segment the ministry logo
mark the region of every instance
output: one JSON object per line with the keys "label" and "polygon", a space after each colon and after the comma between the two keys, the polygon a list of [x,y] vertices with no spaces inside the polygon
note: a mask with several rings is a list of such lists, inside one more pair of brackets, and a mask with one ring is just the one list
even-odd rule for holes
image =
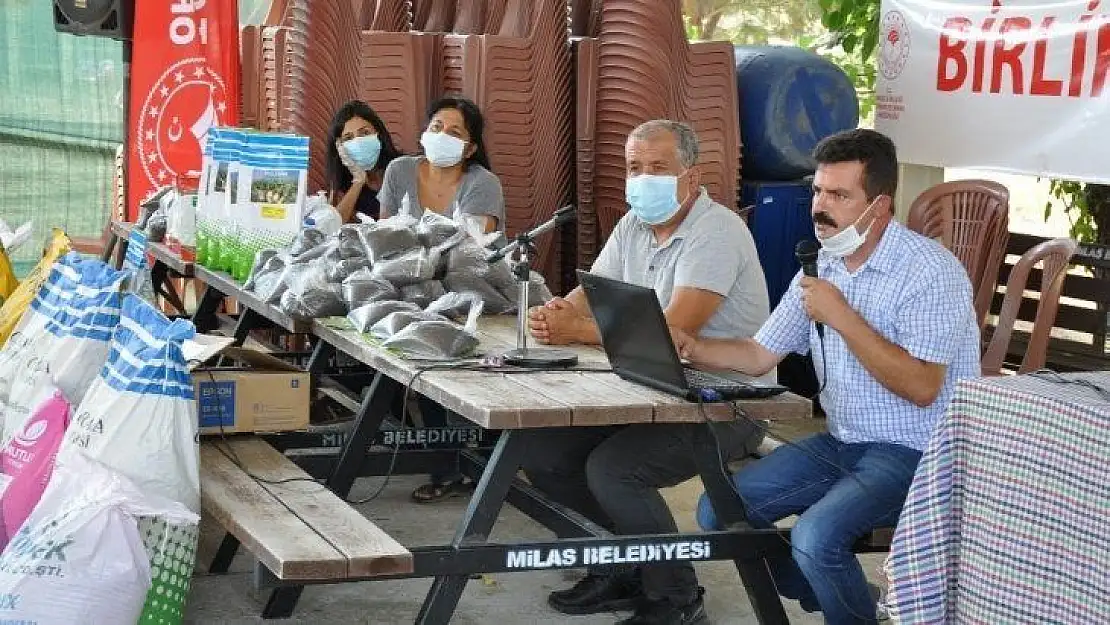
{"label": "ministry logo", "polygon": [[205,57],[195,57],[179,61],[170,66],[159,78],[146,96],[140,114],[138,133],[134,140],[145,176],[150,183],[156,187],[174,183],[177,176],[193,169],[199,158],[204,139],[212,126],[224,124],[228,111],[228,99],[224,82],[220,75],[209,67]]}

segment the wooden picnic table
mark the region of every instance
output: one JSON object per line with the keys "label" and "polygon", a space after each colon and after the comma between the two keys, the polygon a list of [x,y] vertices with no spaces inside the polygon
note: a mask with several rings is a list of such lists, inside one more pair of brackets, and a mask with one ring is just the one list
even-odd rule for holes
{"label": "wooden picnic table", "polygon": [[[743,508],[727,480],[716,447],[711,424],[737,418],[730,404],[704,404],[704,414],[695,403],[621,379],[610,371],[605,353],[596,347],[569,346],[580,358],[577,366],[568,370],[542,371],[484,366],[473,360],[466,363],[433,363],[403,358],[380,347],[339,318],[307,322],[293,319],[254,296],[225,274],[197,267],[194,275],[208,286],[199,314],[217,298],[234,297],[243,307],[235,337],[243,339],[252,322],[269,322],[292,332],[310,332],[318,339],[308,369],[322,373],[322,363],[338,350],[374,371],[373,381],[356,412],[353,427],[338,458],[326,472],[326,485],[339,497],[345,499],[357,477],[380,474],[370,470],[371,445],[394,408],[394,400],[407,386],[482,428],[500,431],[489,456],[466,448],[458,449],[459,467],[478,482],[451,545],[412,548],[413,572],[397,577],[435,577],[416,622],[442,624],[450,620],[471,573],[553,568],[549,565],[522,555],[537,550],[574,548],[584,555],[588,549],[615,548],[636,544],[679,544],[699,540],[710,546],[704,559],[733,559],[762,623],[787,623],[783,608],[762,558],[789,548],[781,530],[754,530],[649,536],[613,536],[577,514],[551,501],[516,478],[527,446],[523,431],[550,427],[664,423],[685,423],[694,428],[691,450],[718,516],[735,529],[745,522]],[[501,546],[487,541],[503,504],[511,499],[515,505],[561,535],[577,535],[583,538]],[[735,402],[749,419],[798,419],[811,415],[810,401],[785,392],[776,398]],[[494,356],[516,346],[514,317],[486,317],[479,320],[479,353]],[[264,617],[290,616],[307,581],[270,579],[275,586],[263,613]],[[396,446],[386,471],[392,474],[399,452]]]}
{"label": "wooden picnic table", "polygon": [[[491,429],[513,429],[580,425],[587,426],[640,423],[692,423],[704,420],[698,404],[621,378],[609,371],[608,358],[599,348],[588,346],[566,346],[580,358],[578,366],[569,371],[518,372],[493,373],[472,371],[431,370],[421,373],[422,362],[401,358],[378,347],[352,328],[340,329],[333,320],[318,320],[311,329],[317,337],[370,367],[403,384],[411,382],[412,390],[426,396],[477,425]],[[811,402],[788,392],[772,398],[742,401],[737,404],[753,419],[795,419],[811,416]],[[510,316],[481,317],[478,324],[479,354],[497,355],[515,347],[515,317]],[[705,416],[714,421],[732,420],[734,415],[730,404],[704,404]]]}

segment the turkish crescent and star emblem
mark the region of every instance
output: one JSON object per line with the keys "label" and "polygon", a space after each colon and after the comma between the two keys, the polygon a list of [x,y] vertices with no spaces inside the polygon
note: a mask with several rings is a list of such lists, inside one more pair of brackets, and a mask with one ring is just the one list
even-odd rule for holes
{"label": "turkish crescent and star emblem", "polygon": [[884,77],[891,80],[896,79],[902,72],[908,60],[910,52],[910,29],[905,17],[899,10],[890,10],[883,17],[881,21],[881,34],[879,58],[879,68]]}
{"label": "turkish crescent and star emblem", "polygon": [[223,78],[211,68],[204,57],[194,57],[178,61],[166,69],[147,94],[140,113],[141,117],[134,141],[146,179],[156,188],[174,183],[178,175],[196,169],[204,139],[212,126],[226,125],[229,111],[228,99]]}

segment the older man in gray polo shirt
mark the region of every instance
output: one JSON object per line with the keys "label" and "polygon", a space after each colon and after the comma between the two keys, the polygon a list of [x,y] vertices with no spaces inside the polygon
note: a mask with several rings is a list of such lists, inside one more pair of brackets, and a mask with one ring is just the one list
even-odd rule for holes
{"label": "older man in gray polo shirt", "polygon": [[[740,216],[710,198],[700,183],[697,136],[688,125],[668,120],[653,120],[634,129],[626,144],[628,213],[619,222],[591,269],[593,273],[655,289],[669,325],[696,336],[737,338],[753,336],[769,315],[767,288],[751,234]],[[692,425],[643,424],[611,427],[546,429],[532,432],[524,469],[534,486],[617,534],[651,534],[677,531],[675,522],[658,489],[676,485],[698,474],[689,446]],[[593,570],[572,588],[551,593],[548,604],[566,614],[587,614],[607,611],[636,610],[627,625],[662,623],[684,625],[706,622],[701,589],[690,564],[663,564],[625,570]],[[599,343],[599,335],[581,288],[529,311],[530,332],[538,341],[551,344]],[[730,459],[744,456],[758,446],[762,435],[749,423],[731,423],[718,433],[723,455]]]}

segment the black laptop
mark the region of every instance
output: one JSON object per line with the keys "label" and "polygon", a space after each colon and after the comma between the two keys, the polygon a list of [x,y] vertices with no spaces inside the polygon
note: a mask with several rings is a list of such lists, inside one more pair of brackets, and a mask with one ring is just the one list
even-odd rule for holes
{"label": "black laptop", "polygon": [[675,348],[661,307],[654,290],[607,278],[579,270],[578,276],[599,329],[603,347],[616,374],[623,378],[693,401],[707,401],[764,398],[774,396],[786,391],[787,387],[751,379],[736,379],[683,366]]}

